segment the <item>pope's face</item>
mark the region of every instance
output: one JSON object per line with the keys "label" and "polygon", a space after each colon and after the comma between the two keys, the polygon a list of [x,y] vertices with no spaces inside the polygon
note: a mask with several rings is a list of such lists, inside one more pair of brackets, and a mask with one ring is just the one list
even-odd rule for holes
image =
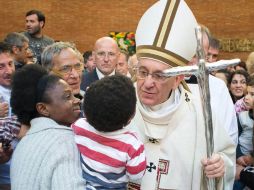
{"label": "pope's face", "polygon": [[162,103],[166,101],[169,97],[172,90],[176,89],[179,84],[181,80],[181,77],[175,77],[167,78],[166,80],[162,81],[157,81],[153,78],[151,74],[157,73],[161,73],[164,70],[170,68],[170,66],[164,63],[155,60],[144,58],[143,58],[139,60],[138,68],[143,70],[144,72],[148,72],[149,74],[147,77],[143,78],[139,78],[137,74],[137,91],[139,99],[141,103],[147,106],[154,106]]}

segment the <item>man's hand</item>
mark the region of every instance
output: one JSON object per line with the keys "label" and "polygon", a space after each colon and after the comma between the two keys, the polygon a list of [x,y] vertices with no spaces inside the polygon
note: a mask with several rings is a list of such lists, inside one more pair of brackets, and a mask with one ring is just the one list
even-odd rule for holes
{"label": "man's hand", "polygon": [[215,178],[222,177],[224,175],[225,171],[225,166],[224,161],[221,155],[217,154],[213,154],[211,158],[207,159],[207,158],[202,159],[201,162],[203,166],[205,175],[209,178]]}
{"label": "man's hand", "polygon": [[13,150],[11,146],[8,147],[8,149],[4,149],[2,146],[2,143],[0,143],[0,164],[2,164],[8,162],[10,160]]}
{"label": "man's hand", "polygon": [[4,102],[0,103],[0,117],[4,117],[8,116],[9,108],[8,103],[7,102]]}

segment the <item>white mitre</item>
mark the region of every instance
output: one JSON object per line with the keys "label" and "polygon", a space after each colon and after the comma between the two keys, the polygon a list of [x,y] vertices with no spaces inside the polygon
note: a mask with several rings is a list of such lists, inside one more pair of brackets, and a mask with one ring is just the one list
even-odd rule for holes
{"label": "white mitre", "polygon": [[149,58],[157,60],[170,65],[173,67],[178,66],[183,66],[187,64],[192,58],[195,54],[197,44],[195,34],[195,27],[197,27],[197,23],[195,18],[191,10],[183,0],[160,0],[147,10],[144,14],[139,22],[136,32],[136,36],[137,58]]}

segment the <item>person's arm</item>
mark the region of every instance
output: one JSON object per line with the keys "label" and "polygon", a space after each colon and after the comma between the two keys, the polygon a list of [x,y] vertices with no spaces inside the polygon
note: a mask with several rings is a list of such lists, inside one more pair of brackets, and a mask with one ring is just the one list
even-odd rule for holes
{"label": "person's arm", "polygon": [[10,146],[6,148],[3,148],[2,143],[0,143],[0,164],[2,164],[8,162],[10,160],[13,150],[14,149]]}
{"label": "person's arm", "polygon": [[130,180],[138,180],[142,178],[145,172],[146,168],[146,159],[144,149],[144,145],[142,144],[141,143],[139,147],[134,153],[130,155],[129,154],[130,158],[127,162],[126,167],[127,175],[129,176]]}
{"label": "person's arm", "polygon": [[26,134],[30,127],[30,126],[23,124],[21,124],[20,130],[18,135],[17,136],[18,140],[19,139],[23,138]]}
{"label": "person's arm", "polygon": [[244,155],[241,150],[240,148],[240,144],[238,142],[236,150],[236,157],[237,159],[243,156],[244,156]]}
{"label": "person's arm", "polygon": [[0,116],[1,118],[9,116],[8,115],[9,111],[9,107],[7,102],[3,102],[1,103],[0,104]]}

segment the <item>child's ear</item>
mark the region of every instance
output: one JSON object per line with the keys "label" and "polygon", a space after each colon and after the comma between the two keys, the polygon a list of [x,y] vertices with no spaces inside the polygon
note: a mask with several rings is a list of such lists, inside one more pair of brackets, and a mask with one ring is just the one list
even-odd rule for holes
{"label": "child's ear", "polygon": [[44,103],[37,103],[36,106],[37,112],[41,115],[47,117],[49,117],[50,113],[49,115],[49,111],[46,104]]}
{"label": "child's ear", "polygon": [[135,109],[135,111],[129,120],[127,124],[127,125],[130,124],[135,115],[136,111]]}

